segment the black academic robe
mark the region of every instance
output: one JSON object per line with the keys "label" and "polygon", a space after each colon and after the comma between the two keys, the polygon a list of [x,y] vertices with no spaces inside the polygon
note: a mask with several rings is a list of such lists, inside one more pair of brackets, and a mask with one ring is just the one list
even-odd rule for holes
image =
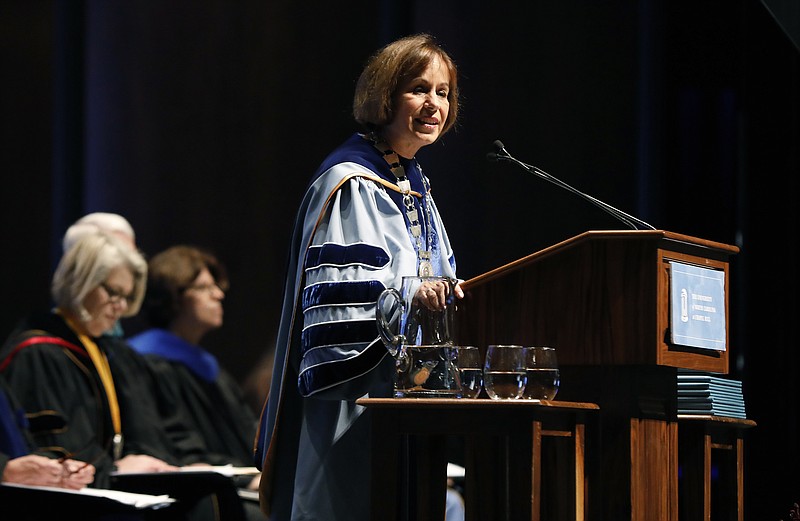
{"label": "black academic robe", "polygon": [[[33,314],[22,321],[0,349],[0,371],[28,415],[36,452],[54,456],[68,456],[93,463],[97,469],[92,487],[109,488],[152,494],[167,494],[178,500],[174,508],[164,509],[164,518],[173,520],[204,521],[219,518],[233,521],[249,519],[231,480],[217,473],[177,473],[112,476],[114,461],[111,441],[114,431],[109,403],[101,378],[80,341],[58,314]],[[187,424],[180,411],[173,411],[169,417],[162,417],[156,398],[155,379],[144,359],[121,338],[104,335],[93,340],[108,359],[119,406],[123,440],[121,457],[130,454],[145,454],[179,466],[170,436]],[[204,451],[198,440],[196,447],[191,445],[192,435],[184,435],[184,451]],[[33,336],[51,339],[19,348],[21,342]]]}
{"label": "black academic robe", "polygon": [[[22,321],[0,349],[0,367],[9,386],[31,419],[31,432],[38,452],[60,456],[69,455],[73,458],[92,462],[97,469],[94,486],[104,488],[109,486],[114,463],[112,443],[114,432],[108,398],[99,375],[81,342],[60,316],[53,313],[33,314]],[[169,428],[159,414],[153,387],[153,379],[144,360],[121,339],[103,336],[93,339],[109,361],[119,405],[123,437],[122,454],[147,454],[174,464],[178,463],[171,455],[172,450],[167,433]],[[61,339],[32,344],[19,349],[20,342],[32,336]]]}
{"label": "black academic robe", "polygon": [[[157,355],[143,355],[152,371],[156,376],[158,401],[163,410],[179,410],[187,412],[181,416],[186,424],[174,431],[172,443],[181,452],[177,455],[184,464],[203,462],[216,465],[229,464],[248,467],[253,466],[253,447],[258,420],[248,403],[240,386],[230,374],[221,368],[214,381],[206,381],[181,362],[169,360]],[[199,454],[194,451],[195,443],[186,444],[180,438],[188,432],[199,433],[205,448],[204,453]]]}

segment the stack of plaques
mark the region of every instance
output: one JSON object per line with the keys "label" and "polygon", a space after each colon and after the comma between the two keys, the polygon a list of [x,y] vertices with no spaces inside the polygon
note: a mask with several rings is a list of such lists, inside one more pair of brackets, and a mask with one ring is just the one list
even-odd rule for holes
{"label": "stack of plaques", "polygon": [[711,373],[680,369],[677,375],[677,414],[724,416],[738,418],[746,418],[744,401],[741,381],[727,378]]}

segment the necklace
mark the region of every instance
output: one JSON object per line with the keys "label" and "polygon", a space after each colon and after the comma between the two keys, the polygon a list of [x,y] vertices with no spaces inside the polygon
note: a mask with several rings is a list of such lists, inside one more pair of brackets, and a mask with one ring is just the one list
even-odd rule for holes
{"label": "necklace", "polygon": [[380,153],[389,166],[390,170],[396,179],[396,183],[402,194],[402,201],[409,223],[409,231],[414,239],[418,260],[418,274],[422,277],[434,276],[431,260],[431,242],[430,235],[431,220],[423,201],[425,197],[424,193],[420,202],[426,233],[424,249],[422,238],[422,225],[419,218],[419,212],[411,195],[411,184],[406,176],[404,168],[400,162],[398,155],[383,141],[378,139],[374,133],[366,136]]}

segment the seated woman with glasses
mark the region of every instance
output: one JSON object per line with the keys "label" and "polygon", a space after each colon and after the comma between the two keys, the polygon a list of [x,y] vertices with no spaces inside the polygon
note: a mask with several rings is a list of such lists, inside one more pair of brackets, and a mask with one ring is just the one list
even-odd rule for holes
{"label": "seated woman with glasses", "polygon": [[55,306],[51,311],[31,314],[20,323],[0,350],[0,377],[4,378],[28,417],[35,418],[38,427],[30,429],[38,453],[46,452],[56,457],[84,460],[96,469],[93,488],[112,488],[158,495],[166,493],[180,502],[179,511],[169,511],[169,519],[190,519],[194,521],[209,519],[245,519],[236,490],[225,476],[177,472],[180,461],[173,455],[170,433],[184,424],[176,413],[169,419],[160,415],[154,387],[155,381],[144,358],[119,337],[106,334],[122,317],[132,317],[139,311],[147,283],[147,264],[142,255],[113,234],[100,231],[81,236],[63,255],[52,278],[51,291]]}
{"label": "seated woman with glasses", "polygon": [[[147,290],[141,313],[151,328],[128,339],[129,344],[145,358],[156,375],[158,400],[163,415],[169,415],[171,411],[183,411],[186,422],[178,431],[182,437],[188,432],[198,435],[204,448],[202,452],[193,451],[197,443],[191,443],[192,450],[185,450],[185,443],[175,435],[172,441],[179,453],[173,454],[184,464],[232,465],[236,467],[253,467],[253,445],[258,419],[238,382],[218,362],[215,356],[199,344],[205,336],[223,325],[223,301],[229,283],[224,265],[210,252],[190,245],[176,245],[157,254],[149,260]],[[245,501],[245,509],[252,519],[265,519],[257,503]],[[241,487],[257,492],[259,473],[242,478]]]}
{"label": "seated woman with glasses", "polygon": [[0,350],[0,371],[27,414],[44,427],[31,431],[36,444],[57,456],[70,457],[92,462],[96,469],[95,486],[106,488],[110,483],[111,472],[150,472],[177,469],[169,462],[168,439],[155,411],[155,404],[146,387],[148,381],[135,375],[147,370],[140,356],[119,340],[104,335],[120,318],[137,314],[145,291],[147,265],[142,256],[110,234],[96,233],[84,236],[63,255],[53,276],[51,290],[55,306],[51,311],[31,314],[20,323]]}

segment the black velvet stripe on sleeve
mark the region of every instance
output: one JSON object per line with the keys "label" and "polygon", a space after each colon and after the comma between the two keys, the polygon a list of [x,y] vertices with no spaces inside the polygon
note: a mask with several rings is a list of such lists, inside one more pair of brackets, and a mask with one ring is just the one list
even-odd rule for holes
{"label": "black velvet stripe on sleeve", "polygon": [[338,346],[350,344],[365,344],[377,338],[378,332],[375,319],[367,320],[323,323],[308,327],[302,332],[302,351],[304,355],[311,349],[322,346]]}
{"label": "black velvet stripe on sleeve", "polygon": [[362,303],[375,303],[385,287],[382,283],[376,280],[357,280],[352,281],[326,282],[312,285],[304,288],[302,299],[302,306],[304,310],[314,306]]}
{"label": "black velvet stripe on sleeve", "polygon": [[310,247],[307,252],[305,262],[305,269],[312,269],[324,265],[340,266],[351,265],[362,265],[372,267],[378,269],[384,267],[390,260],[388,255],[385,250],[379,247],[365,244],[355,244],[347,246],[336,244],[327,243],[322,245]]}
{"label": "black velvet stripe on sleeve", "polygon": [[370,372],[378,365],[388,352],[379,339],[375,339],[358,356],[350,358],[344,363],[326,363],[309,368],[301,373],[298,380],[298,389],[301,395],[306,396],[314,395],[321,397],[325,397],[328,390],[335,387],[339,390],[332,396],[340,400],[343,396],[359,397],[366,393],[370,385]]}

